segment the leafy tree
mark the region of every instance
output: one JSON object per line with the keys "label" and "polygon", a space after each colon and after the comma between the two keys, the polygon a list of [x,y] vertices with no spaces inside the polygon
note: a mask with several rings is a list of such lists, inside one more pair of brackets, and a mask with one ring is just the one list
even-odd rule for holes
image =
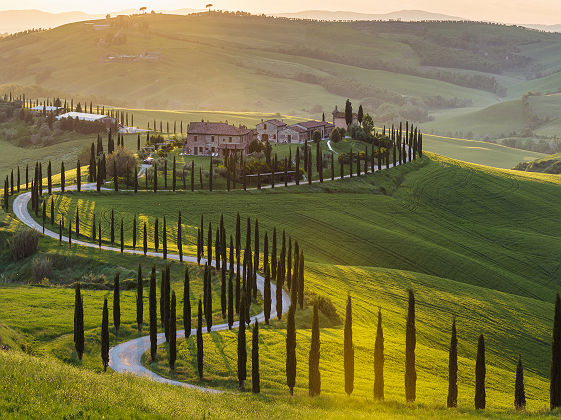
{"label": "leafy tree", "polygon": [[260,383],[259,360],[259,325],[257,320],[254,325],[252,337],[252,393],[260,393]]}
{"label": "leafy tree", "polygon": [[202,303],[199,299],[198,309],[198,313],[197,336],[197,364],[199,379],[202,380],[203,374],[203,347],[202,326],[203,320],[202,307]]}
{"label": "leafy tree", "polygon": [[517,410],[524,410],[526,406],[526,402],[524,382],[523,373],[523,367],[521,355],[519,355],[519,359],[518,361],[516,373],[515,388],[515,400],[514,405]]}
{"label": "leafy tree", "polygon": [[319,367],[320,355],[319,321],[318,308],[317,300],[314,304],[313,312],[311,344],[309,354],[309,395],[312,396],[319,395],[321,391],[321,379]]}
{"label": "leafy tree", "polygon": [[74,339],[75,347],[79,360],[82,360],[84,349],[84,323],[83,302],[82,295],[81,297],[80,283],[78,282],[75,288],[75,301],[74,324]]}
{"label": "leafy tree", "polygon": [[452,326],[452,332],[449,351],[449,383],[448,388],[447,407],[450,408],[457,407],[457,394],[458,396],[457,379],[458,364],[457,355],[457,346],[456,323],[454,318]]}
{"label": "leafy tree", "polygon": [[406,326],[406,344],[405,377],[405,386],[406,402],[414,402],[416,398],[416,380],[415,357],[416,338],[415,319],[415,300],[413,291],[409,288],[408,308],[408,312]]}
{"label": "leafy tree", "polygon": [[485,357],[485,347],[484,338],[482,334],[480,334],[478,342],[475,378],[475,409],[485,409],[486,402],[485,379],[486,374]]}
{"label": "leafy tree", "polygon": [[101,355],[104,371],[106,371],[109,363],[109,335],[108,314],[108,310],[107,297],[104,298],[104,303],[102,315],[101,341]]}
{"label": "leafy tree", "polygon": [[116,332],[118,332],[120,325],[120,289],[119,272],[116,272],[114,276],[114,281],[113,312],[113,319]]}
{"label": "leafy tree", "polygon": [[385,361],[384,352],[384,342],[382,322],[382,318],[381,309],[379,309],[378,314],[378,320],[376,337],[374,351],[374,392],[373,392],[375,400],[384,400],[384,359]]}
{"label": "leafy tree", "polygon": [[349,294],[347,301],[345,326],[344,331],[344,360],[345,382],[345,391],[349,397],[354,390],[354,346],[352,336],[352,309],[351,298]]}
{"label": "leafy tree", "polygon": [[185,266],[184,288],[183,301],[183,317],[185,332],[185,337],[189,338],[191,331],[191,316],[190,293],[190,285],[189,270],[187,266]]}
{"label": "leafy tree", "polygon": [[312,135],[312,139],[317,145],[321,140],[321,135],[320,131],[316,129],[316,130],[313,131]]}
{"label": "leafy tree", "polygon": [[176,299],[175,292],[172,292],[170,308],[169,325],[169,352],[169,365],[171,370],[173,371],[175,370],[176,352]]}
{"label": "leafy tree", "polygon": [[137,317],[136,317],[138,329],[140,331],[142,330],[143,320],[143,291],[144,291],[142,275],[142,269],[141,264],[138,265],[137,284],[136,309],[137,309],[136,313]]}
{"label": "leafy tree", "polygon": [[295,387],[296,371],[296,339],[295,316],[296,307],[293,303],[289,308],[287,320],[286,343],[286,371],[287,385],[289,389],[290,395],[293,395],[294,385]]}
{"label": "leafy tree", "polygon": [[156,287],[156,279],[155,266],[153,266],[151,271],[150,278],[149,305],[150,329],[151,355],[151,361],[154,362],[157,360],[157,314]]}

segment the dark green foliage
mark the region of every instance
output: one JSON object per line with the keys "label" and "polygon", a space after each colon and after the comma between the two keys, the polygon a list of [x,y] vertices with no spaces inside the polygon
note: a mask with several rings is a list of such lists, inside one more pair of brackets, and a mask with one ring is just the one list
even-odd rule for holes
{"label": "dark green foliage", "polygon": [[143,320],[143,291],[144,291],[142,275],[142,268],[140,263],[138,267],[137,281],[137,285],[136,308],[136,319],[139,332],[142,330]]}
{"label": "dark green foliage", "polygon": [[182,224],[181,211],[179,211],[178,215],[177,236],[177,245],[179,257],[180,261],[183,262],[183,258],[182,239]]}
{"label": "dark green foliage", "polygon": [[375,400],[384,400],[384,394],[384,343],[381,308],[378,312],[378,320],[376,337],[374,351],[374,384],[373,395]]}
{"label": "dark green foliage", "polygon": [[298,278],[298,302],[301,310],[303,308],[304,300],[304,254],[302,250],[300,253],[299,261]]}
{"label": "dark green foliage", "polygon": [[552,410],[558,407],[561,407],[561,299],[559,293],[556,293],[555,310],[553,327],[552,350],[552,358],[550,376],[550,407]]}
{"label": "dark green foliage", "polygon": [[123,253],[124,251],[124,230],[123,219],[121,219],[120,228],[120,252]]}
{"label": "dark green foliage", "polygon": [[210,332],[212,327],[212,295],[211,272],[211,268],[210,263],[205,264],[204,279],[204,312],[207,328],[207,332]]}
{"label": "dark green foliage", "polygon": [[81,190],[81,167],[79,159],[77,162],[76,173],[78,174],[76,175],[77,187],[77,191],[80,192]]}
{"label": "dark green foliage", "polygon": [[183,319],[185,331],[185,337],[188,338],[191,333],[191,317],[190,294],[190,285],[189,270],[187,266],[185,268],[184,286],[183,301]]}
{"label": "dark green foliage", "polygon": [[[51,161],[49,161],[47,169],[47,173],[48,181],[47,179],[48,185],[48,193],[51,194],[52,192],[52,168]],[[19,181],[18,184],[19,186]]]}
{"label": "dark green foliage", "polygon": [[169,358],[169,365],[171,370],[175,370],[176,352],[176,299],[175,292],[172,292],[170,307],[169,324],[169,348],[168,352]]}
{"label": "dark green foliage", "polygon": [[78,282],[75,288],[75,300],[74,323],[74,340],[76,352],[78,356],[79,360],[82,360],[84,349],[84,322],[83,301],[80,288],[80,283]]}
{"label": "dark green foliage", "polygon": [[523,367],[521,355],[519,355],[519,359],[518,361],[516,373],[515,388],[515,398],[514,405],[517,410],[521,410],[525,409],[526,405],[525,388],[524,386]]}
{"label": "dark green foliage", "polygon": [[237,372],[240,390],[244,391],[244,383],[246,379],[247,371],[247,366],[246,368],[247,360],[246,335],[245,336],[246,326],[246,321],[245,317],[246,313],[246,292],[244,288],[241,293],[240,305],[240,309],[239,326],[237,340],[238,362],[238,367]]}
{"label": "dark green foliage", "polygon": [[233,286],[233,277],[234,275],[232,270],[230,270],[228,280],[228,306],[227,310],[228,324],[228,328],[231,329],[233,325],[234,319],[234,298],[233,293],[234,295]]}
{"label": "dark green foliage", "polygon": [[120,281],[119,276],[120,276],[119,272],[116,272],[114,277],[113,302],[113,319],[115,328],[117,333],[120,326]]}
{"label": "dark green foliage", "polygon": [[346,317],[344,331],[344,360],[345,382],[345,391],[349,397],[354,390],[354,346],[352,336],[352,307],[351,298],[349,294],[346,309]]}
{"label": "dark green foliage", "polygon": [[203,320],[202,307],[202,303],[199,299],[198,310],[197,336],[196,345],[197,343],[197,364],[199,379],[202,380],[203,374],[203,347],[202,326]]}
{"label": "dark green foliage", "polygon": [[253,330],[252,339],[252,393],[260,393],[260,383],[259,360],[259,325],[256,320]]}
{"label": "dark green foliage", "polygon": [[104,303],[102,315],[101,340],[101,355],[104,371],[106,371],[109,363],[109,340],[108,309],[107,298],[104,298]]}
{"label": "dark green foliage", "polygon": [[271,281],[269,261],[268,248],[268,235],[266,231],[264,239],[264,257],[263,261],[264,267],[264,275],[265,279],[264,288],[264,297],[263,295],[264,303],[264,312],[265,324],[269,325],[270,316],[271,312]]}
{"label": "dark green foliage", "polygon": [[410,288],[409,292],[408,303],[408,312],[406,326],[405,373],[405,394],[407,402],[413,402],[416,398],[416,381],[417,377],[416,373],[415,362],[416,333],[415,324],[415,300],[413,291]]}
{"label": "dark green foliage", "polygon": [[457,379],[458,364],[457,355],[457,343],[456,324],[455,319],[453,321],[451,338],[449,352],[449,373],[448,377],[449,381],[448,388],[447,407],[452,408],[457,407],[457,398],[458,394]]}
{"label": "dark green foliage", "polygon": [[164,215],[162,234],[162,241],[163,255],[163,259],[166,260],[167,258],[167,231],[166,222],[166,218]]}
{"label": "dark green foliage", "polygon": [[345,119],[348,129],[352,123],[353,119],[352,112],[352,105],[349,99],[346,100],[345,111]]}
{"label": "dark green foliage", "polygon": [[62,162],[61,165],[60,177],[61,177],[60,181],[61,187],[61,191],[64,192],[65,190],[65,171],[64,162]]}
{"label": "dark green foliage", "polygon": [[295,316],[296,307],[293,303],[289,308],[287,320],[286,341],[286,371],[287,385],[289,389],[290,395],[293,395],[294,385],[295,387],[296,371],[296,339]]}
{"label": "dark green foliage", "polygon": [[321,379],[319,367],[320,355],[319,321],[318,308],[317,302],[315,302],[313,310],[312,333],[309,355],[309,395],[314,396],[319,395],[321,391]]}
{"label": "dark green foliage", "polygon": [[150,278],[149,305],[149,313],[150,331],[151,353],[151,361],[154,362],[156,361],[157,353],[157,316],[156,285],[156,281],[155,266],[153,266],[151,271]]}
{"label": "dark green foliage", "polygon": [[475,398],[474,400],[476,409],[485,409],[486,402],[485,379],[486,374],[485,355],[485,347],[484,338],[482,334],[480,334],[478,342],[477,355],[475,373]]}
{"label": "dark green foliage", "polygon": [[159,247],[159,221],[157,217],[155,220],[154,236],[155,250],[158,251]]}
{"label": "dark green foliage", "polygon": [[146,257],[147,251],[147,229],[146,222],[144,222],[143,233],[143,252]]}
{"label": "dark green foliage", "polygon": [[176,158],[174,154],[173,161],[173,166],[172,183],[172,191],[174,191],[175,193],[176,187]]}
{"label": "dark green foliage", "polygon": [[110,239],[112,246],[113,244],[115,239],[114,228],[114,211],[113,208],[111,212],[110,227]]}

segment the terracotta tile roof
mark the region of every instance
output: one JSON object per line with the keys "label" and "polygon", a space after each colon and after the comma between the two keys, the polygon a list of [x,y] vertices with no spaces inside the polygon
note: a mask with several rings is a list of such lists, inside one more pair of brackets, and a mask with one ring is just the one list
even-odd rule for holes
{"label": "terracotta tile roof", "polygon": [[299,125],[295,124],[296,125],[292,125],[285,128],[288,129],[289,129],[299,133],[306,133],[307,131],[307,130]]}
{"label": "terracotta tile roof", "polygon": [[287,125],[287,124],[280,120],[276,119],[272,119],[270,120],[265,121],[262,123],[268,123],[274,125],[278,127],[282,127]]}
{"label": "terracotta tile roof", "polygon": [[191,122],[188,127],[188,134],[213,135],[238,136],[249,134],[250,130],[243,128],[239,128],[225,123],[211,122]]}

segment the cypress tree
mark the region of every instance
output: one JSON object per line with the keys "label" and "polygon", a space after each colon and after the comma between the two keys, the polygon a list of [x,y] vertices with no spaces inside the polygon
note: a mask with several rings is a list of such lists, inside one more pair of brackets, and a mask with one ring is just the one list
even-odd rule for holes
{"label": "cypress tree", "polygon": [[84,323],[83,302],[80,287],[80,283],[78,282],[75,289],[75,302],[74,325],[74,338],[75,348],[79,359],[81,362],[83,356],[84,348]]}
{"label": "cypress tree", "polygon": [[220,270],[220,249],[221,243],[220,234],[220,230],[216,228],[215,243],[215,267],[217,271]]}
{"label": "cypress tree", "polygon": [[382,322],[382,318],[381,309],[379,309],[378,314],[378,320],[376,337],[374,351],[374,385],[373,394],[375,400],[383,400],[384,398],[384,342]]}
{"label": "cypress tree", "polygon": [[68,242],[70,246],[72,242],[72,222],[73,221],[69,220],[68,233]]}
{"label": "cypress tree", "polygon": [[111,215],[110,233],[110,237],[111,245],[113,245],[115,239],[114,230],[114,211],[112,208]]}
{"label": "cypress tree", "polygon": [[120,228],[120,250],[122,254],[124,251],[124,232],[123,219],[121,219]]}
{"label": "cypress tree", "polygon": [[318,308],[317,300],[314,304],[313,313],[311,342],[309,354],[309,395],[313,397],[320,394],[321,390],[321,379],[319,367],[320,355],[319,321]]}
{"label": "cypress tree", "polygon": [[[54,224],[54,218],[55,220],[54,213],[55,215],[54,206],[54,197],[51,196],[50,205],[50,216],[51,224]],[[94,223],[93,225],[95,228],[95,215],[94,213],[93,218]],[[94,242],[95,240],[95,234],[94,236]]]}
{"label": "cypress tree", "polygon": [[485,379],[486,374],[485,357],[485,347],[484,338],[482,334],[479,337],[478,344],[476,364],[475,381],[475,409],[485,409],[486,402]]}
{"label": "cypress tree", "polygon": [[107,297],[104,298],[104,303],[102,315],[101,341],[101,356],[105,373],[109,362],[109,333],[108,310]]}
{"label": "cypress tree", "polygon": [[60,175],[61,179],[60,178],[61,190],[64,194],[65,190],[65,171],[64,162],[61,162],[61,171]]}
{"label": "cypress tree", "polygon": [[519,355],[519,359],[518,361],[516,373],[515,388],[515,399],[514,403],[516,410],[524,410],[526,406],[526,402],[524,382],[523,373],[523,367],[521,355]]}
{"label": "cypress tree", "polygon": [[138,191],[138,170],[135,166],[134,181],[134,192],[137,193]]}
{"label": "cypress tree", "polygon": [[141,264],[138,265],[137,284],[136,309],[136,317],[138,329],[140,331],[142,330],[143,320],[143,289],[142,269]]}
{"label": "cypress tree", "polygon": [[147,254],[147,229],[146,222],[144,222],[143,233],[143,252],[146,257]]}
{"label": "cypress tree", "polygon": [[552,350],[552,358],[550,374],[550,407],[552,410],[558,407],[561,407],[561,299],[559,293],[556,293],[555,310],[553,327]]}
{"label": "cypress tree", "polygon": [[162,320],[165,332],[166,340],[169,344],[170,331],[169,330],[170,305],[171,292],[170,285],[170,268],[169,264],[166,264],[165,269],[163,273],[165,279],[164,284],[164,301],[163,310],[164,315],[162,318]]}
{"label": "cypress tree", "polygon": [[185,337],[189,339],[191,332],[191,316],[190,293],[190,285],[189,270],[187,266],[185,266],[184,284],[183,305],[183,318],[185,333]]}
{"label": "cypress tree", "polygon": [[298,289],[299,287],[298,296],[298,302],[301,310],[303,308],[304,300],[304,255],[303,251],[300,251],[299,263],[298,276],[299,280],[298,281]]}
{"label": "cypress tree", "polygon": [[247,372],[246,367],[247,360],[246,337],[245,333],[246,327],[246,322],[245,318],[246,312],[246,292],[244,288],[241,294],[240,307],[240,311],[239,326],[237,340],[238,362],[238,368],[237,372],[239,384],[239,388],[242,392],[244,389],[244,382],[246,379]]}
{"label": "cypress tree", "polygon": [[178,215],[177,236],[177,246],[179,255],[179,259],[182,263],[183,262],[183,258],[182,239],[182,224],[181,211],[179,211]]}
{"label": "cypress tree", "polygon": [[154,238],[155,248],[156,252],[158,251],[159,247],[159,226],[158,228],[159,223],[158,218],[155,219]]}
{"label": "cypress tree", "polygon": [[113,319],[116,332],[118,332],[120,325],[120,289],[119,272],[116,272],[114,276],[114,285],[113,308]]}
{"label": "cypress tree", "polygon": [[116,159],[114,159],[113,162],[113,177],[114,187],[114,191],[117,192],[119,191],[118,178],[116,163]]}
{"label": "cypress tree", "polygon": [[210,266],[212,259],[212,224],[213,223],[209,222],[208,236],[207,243],[207,264],[209,264]]}
{"label": "cypress tree", "polygon": [[132,246],[134,250],[136,248],[137,236],[137,230],[136,213],[133,217],[132,239]]}
{"label": "cypress tree", "polygon": [[289,308],[287,320],[286,343],[286,371],[287,385],[289,389],[290,395],[293,395],[293,390],[295,385],[296,373],[296,340],[295,317],[295,311],[296,307],[293,303]]}
{"label": "cypress tree", "polygon": [[163,224],[162,237],[163,255],[163,259],[166,260],[167,258],[167,236],[166,221],[166,217],[164,216]]}
{"label": "cypress tree", "polygon": [[158,170],[156,165],[154,163],[153,168],[153,192],[156,193],[157,193],[158,187]]}
{"label": "cypress tree", "polygon": [[416,398],[416,380],[415,357],[416,338],[415,319],[415,300],[413,292],[410,288],[407,294],[409,294],[408,303],[408,311],[406,327],[406,344],[405,377],[405,393],[407,402],[414,402]]}
{"label": "cypress tree", "polygon": [[288,245],[287,259],[286,268],[286,283],[289,290],[291,289],[292,285],[292,242],[290,237],[289,236]]}
{"label": "cypress tree", "polygon": [[228,313],[227,312],[228,320],[228,328],[231,329],[233,325],[234,319],[234,314],[233,283],[233,277],[234,275],[232,270],[230,270],[228,280],[228,309],[227,307]]}
{"label": "cypress tree", "polygon": [[52,194],[52,168],[51,161],[49,161],[47,169],[48,185],[48,193],[51,194]]}
{"label": "cypress tree", "polygon": [[346,316],[344,332],[344,360],[345,382],[345,391],[349,397],[354,390],[354,346],[352,336],[352,313],[351,298],[349,294],[348,296],[346,310]]}
{"label": "cypress tree", "polygon": [[266,231],[264,239],[264,262],[263,260],[264,268],[265,279],[264,290],[264,312],[265,324],[269,325],[270,316],[271,312],[271,282],[269,262],[268,251],[268,235]]}
{"label": "cypress tree", "polygon": [[[276,300],[276,307],[277,319],[280,320],[282,319],[282,310],[283,306],[282,301],[282,292],[283,286],[281,280],[281,270],[277,270],[276,287],[276,294],[275,292]],[[296,303],[294,303],[294,306],[296,306]]]}
{"label": "cypress tree", "polygon": [[76,173],[78,174],[76,175],[77,187],[77,191],[80,192],[81,190],[81,167],[79,159],[77,162]]}
{"label": "cypress tree", "polygon": [[175,370],[176,352],[176,299],[175,292],[172,292],[171,299],[170,309],[169,324],[169,333],[170,337],[169,342],[169,365],[171,370],[173,371]]}
{"label": "cypress tree", "polygon": [[157,358],[157,314],[156,287],[156,281],[155,266],[153,266],[151,271],[150,278],[149,305],[150,336],[151,350],[151,361],[155,362]]}
{"label": "cypress tree", "polygon": [[198,313],[197,336],[197,364],[199,379],[202,380],[203,374],[203,346],[202,327],[203,319],[202,321],[203,316],[202,311],[202,303],[199,299],[198,309]]}
{"label": "cypress tree", "polygon": [[252,393],[260,393],[260,383],[259,360],[259,325],[257,320],[254,325],[252,337]]}
{"label": "cypress tree", "polygon": [[[20,191],[21,181],[20,168],[18,164],[17,169],[17,190],[18,194]],[[50,190],[49,193],[50,195]]]}
{"label": "cypress tree", "polygon": [[456,324],[455,319],[453,319],[452,330],[449,352],[449,383],[448,388],[447,407],[452,408],[457,407],[457,394],[458,396],[457,379],[458,364],[457,357],[457,343]]}
{"label": "cypress tree", "polygon": [[298,146],[296,149],[296,158],[295,181],[296,185],[299,185],[300,171],[300,149]]}
{"label": "cypress tree", "polygon": [[205,286],[206,284],[205,292],[206,296],[205,305],[205,316],[207,328],[207,332],[210,332],[212,327],[212,295],[211,272],[211,266],[208,262],[205,266]]}
{"label": "cypress tree", "polygon": [[221,271],[221,310],[223,319],[226,320],[227,316],[227,296],[226,275],[226,266],[225,262],[222,266]]}

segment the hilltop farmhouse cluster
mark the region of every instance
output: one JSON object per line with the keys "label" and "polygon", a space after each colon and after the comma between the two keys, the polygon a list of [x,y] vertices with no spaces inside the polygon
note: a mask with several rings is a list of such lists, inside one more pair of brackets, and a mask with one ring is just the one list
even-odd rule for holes
{"label": "hilltop farmhouse cluster", "polygon": [[[223,155],[230,151],[239,151],[247,153],[250,143],[255,139],[262,142],[279,143],[303,143],[307,140],[311,142],[313,134],[317,129],[323,138],[328,138],[335,127],[346,128],[345,113],[339,111],[336,106],[332,114],[333,118],[332,123],[325,121],[306,121],[290,125],[279,119],[272,119],[259,123],[253,131],[242,125],[238,127],[223,122],[193,122],[189,124],[187,137],[184,143],[183,153],[189,155]],[[353,122],[357,122],[357,115],[353,113]]]}

